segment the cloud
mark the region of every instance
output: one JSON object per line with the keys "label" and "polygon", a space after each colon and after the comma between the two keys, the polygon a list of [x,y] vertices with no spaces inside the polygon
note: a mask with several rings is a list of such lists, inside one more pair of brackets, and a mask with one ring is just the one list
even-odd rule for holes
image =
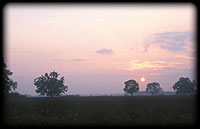
{"label": "cloud", "polygon": [[145,47],[144,45],[145,51],[146,51],[151,44],[157,44],[159,45],[161,49],[166,49],[172,52],[183,51],[187,50],[187,46],[188,44],[186,43],[190,42],[194,42],[194,34],[192,32],[188,31],[183,31],[185,32],[168,32],[156,33],[154,36],[152,41],[150,41],[150,43],[145,44]]}
{"label": "cloud", "polygon": [[176,55],[174,56],[178,58],[189,59],[194,59],[194,57],[185,55]]}
{"label": "cloud", "polygon": [[114,52],[110,49],[100,49],[102,50],[97,50],[96,53],[101,54],[112,54]]}
{"label": "cloud", "polygon": [[188,67],[186,62],[172,62],[157,60],[155,61],[130,61],[128,65],[128,67],[122,68],[120,69],[123,69],[131,71],[140,70],[151,70],[151,72],[154,71],[176,71],[178,69],[184,69]]}
{"label": "cloud", "polygon": [[167,67],[168,63],[164,61],[143,61],[145,62],[137,61],[132,61],[130,62],[129,63],[129,69],[133,70],[146,69],[160,69],[166,67]]}
{"label": "cloud", "polygon": [[60,58],[56,59],[53,59],[53,61],[58,61],[56,62],[63,61],[67,61],[63,59],[58,59]]}
{"label": "cloud", "polygon": [[82,59],[76,58],[78,59],[72,59],[68,61],[72,61],[77,62],[83,61],[86,61],[86,59]]}
{"label": "cloud", "polygon": [[76,62],[87,61],[87,59],[74,58],[74,59],[67,60],[65,59],[55,59],[52,61],[61,61],[72,62]]}
{"label": "cloud", "polygon": [[172,71],[177,70],[173,67],[166,67],[162,69],[169,71]]}
{"label": "cloud", "polygon": [[161,74],[159,73],[150,73],[151,76],[159,76]]}

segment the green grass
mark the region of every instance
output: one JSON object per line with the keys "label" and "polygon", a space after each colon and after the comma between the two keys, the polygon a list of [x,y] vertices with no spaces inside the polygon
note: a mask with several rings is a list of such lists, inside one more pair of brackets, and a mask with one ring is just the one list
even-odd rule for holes
{"label": "green grass", "polygon": [[128,97],[123,96],[119,97],[105,96],[80,97],[76,96],[65,96],[67,97],[45,98],[8,97],[5,101],[5,105],[4,118],[6,125],[23,125],[27,125],[34,126],[32,125],[47,126],[101,126],[150,126],[189,125],[193,125],[196,121],[196,102],[195,96],[138,96]]}

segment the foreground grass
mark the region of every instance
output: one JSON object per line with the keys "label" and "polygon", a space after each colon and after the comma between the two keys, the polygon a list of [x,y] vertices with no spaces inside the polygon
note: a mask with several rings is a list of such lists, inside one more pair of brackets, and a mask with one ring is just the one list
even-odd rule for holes
{"label": "foreground grass", "polygon": [[141,96],[127,97],[123,96],[119,97],[103,96],[90,97],[66,96],[67,97],[49,98],[38,98],[16,97],[8,97],[5,101],[5,109],[4,113],[5,123],[8,125],[23,125],[56,126],[94,126],[147,126],[151,125],[155,126],[184,125],[193,125],[196,121],[196,102],[195,96]]}

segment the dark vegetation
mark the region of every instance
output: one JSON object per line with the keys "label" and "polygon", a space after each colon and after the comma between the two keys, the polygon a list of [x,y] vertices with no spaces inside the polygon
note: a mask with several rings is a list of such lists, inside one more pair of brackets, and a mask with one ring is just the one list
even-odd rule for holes
{"label": "dark vegetation", "polygon": [[179,95],[173,96],[111,96],[82,97],[78,96],[51,97],[27,97],[15,94],[11,94],[13,95],[5,97],[6,101],[5,102],[4,112],[5,124],[13,126],[17,126],[19,125],[24,126],[28,125],[29,126],[90,126],[172,126],[176,126],[180,125],[182,126],[195,124],[196,120],[196,100],[195,96],[183,96]]}
{"label": "dark vegetation", "polygon": [[147,85],[146,92],[150,92],[153,96],[154,95],[162,91],[162,88],[161,88],[159,83],[155,82],[151,83],[148,83]]}
{"label": "dark vegetation", "polygon": [[10,76],[14,73],[10,71],[7,67],[6,63],[4,62],[4,58],[2,58],[2,72],[3,74],[2,75],[3,91],[4,94],[8,94],[10,92],[8,91],[15,90],[17,87],[17,82],[15,82],[11,79],[10,79],[9,75]]}
{"label": "dark vegetation", "polygon": [[34,80],[34,84],[37,88],[36,93],[40,93],[40,95],[45,95],[53,97],[56,96],[60,96],[60,94],[67,92],[68,88],[68,86],[65,86],[64,83],[64,77],[61,77],[60,81],[58,78],[59,74],[56,72],[54,71],[52,72],[48,75],[48,73],[45,73],[45,75],[43,75],[35,79]]}
{"label": "dark vegetation", "polygon": [[[3,61],[3,83],[4,103],[3,107],[4,109],[4,124],[12,126],[50,126],[172,126],[178,126],[176,125],[187,126],[196,124],[197,120],[197,109],[196,100],[197,84],[194,80],[192,81],[188,78],[181,77],[172,87],[176,92],[177,95],[173,96],[124,96],[99,96],[93,97],[67,96],[61,97],[60,95],[68,91],[68,86],[64,86],[64,76],[60,80],[56,78],[60,75],[54,71],[49,74],[46,73],[40,77],[34,79],[34,84],[37,88],[36,92],[51,97],[28,97],[13,92],[17,87],[17,83],[8,77],[12,75],[12,73]],[[130,80],[125,82],[124,92],[132,94],[139,91],[139,84],[134,80]],[[147,86],[147,92],[151,91],[153,95],[162,89],[159,83],[154,82]]]}
{"label": "dark vegetation", "polygon": [[139,84],[134,80],[129,80],[125,82],[124,81],[125,87],[124,89],[123,87],[124,92],[129,93],[130,93],[132,97],[134,92],[138,92],[139,90]]}
{"label": "dark vegetation", "polygon": [[176,91],[176,94],[188,94],[195,93],[197,90],[197,84],[194,79],[192,82],[190,79],[186,77],[187,78],[181,77],[180,77],[178,81],[174,84],[172,88]]}

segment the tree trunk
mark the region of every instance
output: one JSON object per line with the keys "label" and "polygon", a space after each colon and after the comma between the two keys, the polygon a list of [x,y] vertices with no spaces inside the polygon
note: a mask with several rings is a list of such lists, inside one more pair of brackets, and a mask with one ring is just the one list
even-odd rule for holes
{"label": "tree trunk", "polygon": [[51,99],[53,96],[53,94],[50,94]]}

